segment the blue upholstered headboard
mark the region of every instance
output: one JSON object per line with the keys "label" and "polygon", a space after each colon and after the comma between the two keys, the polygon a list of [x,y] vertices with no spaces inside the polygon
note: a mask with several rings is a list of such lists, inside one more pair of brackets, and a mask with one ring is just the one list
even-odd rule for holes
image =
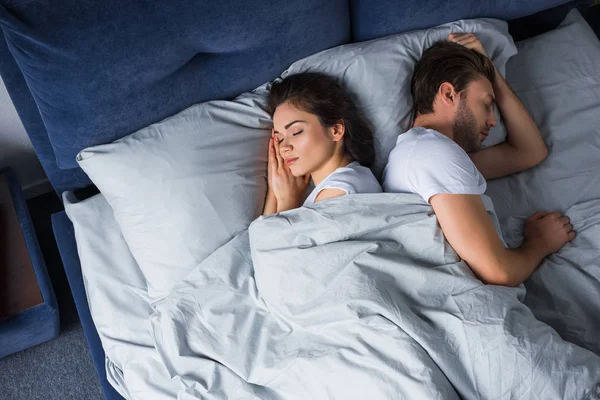
{"label": "blue upholstered headboard", "polygon": [[228,0],[212,1],[177,0],[161,1],[76,0],[40,1],[10,1],[0,9],[0,20],[4,38],[0,47],[0,71],[21,118],[48,175],[57,191],[83,186],[90,182],[77,165],[75,156],[83,147],[109,142],[175,113],[195,103],[213,99],[229,98],[256,87],[280,74],[284,68],[297,59],[350,40],[349,14],[346,1],[297,0],[293,1],[263,0],[256,2]]}
{"label": "blue upholstered headboard", "polygon": [[484,17],[495,18],[509,21],[521,17],[569,2],[558,0],[502,0],[498,1],[474,0],[463,1],[459,0],[450,1],[446,0],[429,0],[425,1],[411,0],[400,1],[396,0],[350,0],[350,8],[352,35],[352,41],[363,41],[407,31],[429,28],[433,26],[461,19]]}
{"label": "blue upholstered headboard", "polygon": [[564,0],[449,1],[445,0],[270,0],[250,1],[228,0],[211,1],[177,0],[162,1],[70,0],[0,0],[0,22],[3,37],[0,41],[0,73],[28,134],[47,174],[57,192],[85,186],[91,183],[75,162],[75,155],[86,146],[109,142],[175,113],[192,104],[211,99],[231,98],[276,77],[294,61],[321,50],[352,41],[358,41],[435,25],[457,19],[483,16],[511,19],[561,4]]}

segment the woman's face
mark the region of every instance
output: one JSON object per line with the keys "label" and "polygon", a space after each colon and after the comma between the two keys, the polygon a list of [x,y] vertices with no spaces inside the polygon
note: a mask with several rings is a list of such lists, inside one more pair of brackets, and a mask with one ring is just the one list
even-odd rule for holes
{"label": "woman's face", "polygon": [[294,176],[301,176],[312,173],[320,168],[323,164],[334,156],[336,149],[336,143],[339,139],[334,134],[336,128],[323,126],[317,116],[297,109],[286,101],[277,107],[273,116],[273,133],[280,146],[280,153]]}

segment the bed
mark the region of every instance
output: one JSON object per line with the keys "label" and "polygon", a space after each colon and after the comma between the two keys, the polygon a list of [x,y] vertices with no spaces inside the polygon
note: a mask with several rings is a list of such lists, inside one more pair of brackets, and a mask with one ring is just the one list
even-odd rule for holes
{"label": "bed", "polygon": [[[565,1],[503,2],[423,2],[313,1],[219,2],[57,2],[9,0],[1,5],[0,73],[50,181],[65,201],[66,212],[53,215],[53,229],[105,398],[306,398],[308,392],[315,398],[577,398],[598,396],[600,340],[599,189],[600,44],[578,13],[566,15],[569,5],[550,10],[536,20],[557,29],[529,39],[537,26],[518,18],[560,5]],[[411,101],[400,94],[418,50],[449,32],[469,29],[479,32],[491,56],[532,113],[552,153],[539,168],[489,183],[489,210],[508,246],[519,245],[523,218],[541,208],[568,212],[580,238],[548,260],[523,288],[481,288],[446,247],[431,218],[415,218],[431,214],[413,198],[389,195],[338,201],[339,215],[320,208],[302,210],[313,225],[293,224],[294,237],[260,240],[288,220],[273,218],[256,222],[265,188],[265,153],[269,119],[263,104],[270,80],[298,71],[318,70],[337,75],[354,93],[374,124],[378,154],[374,172],[382,170],[391,141],[406,128]],[[280,247],[296,249],[281,256],[305,260],[323,251],[356,255],[381,281],[344,267],[351,261],[330,260],[316,273],[273,269],[272,255],[282,252]],[[389,272],[399,265],[369,261],[371,256],[386,261],[395,249],[382,245],[402,237],[406,251],[433,269],[413,271],[411,262],[404,262],[401,277]],[[441,289],[447,277],[456,278],[451,304],[413,289],[427,282]],[[392,231],[369,209],[402,204]],[[304,309],[315,300],[328,305],[316,316]],[[347,325],[335,341],[321,332]],[[94,182],[102,194],[87,197],[82,190]],[[360,228],[343,216],[360,209]],[[389,96],[366,95],[365,87],[380,88]],[[437,248],[409,238],[430,235]],[[362,295],[374,287],[385,288],[376,299]],[[281,321],[303,327],[303,331],[281,328]],[[501,126],[489,139],[502,141]],[[377,244],[376,250],[360,247],[370,240]],[[341,286],[320,287],[318,282],[338,282]],[[356,292],[343,290],[345,282],[355,284]],[[347,344],[359,336],[364,347]],[[329,386],[315,384],[326,375]],[[386,305],[375,313],[369,304]],[[388,357],[375,368],[368,363]],[[217,188],[228,195],[212,197]],[[504,304],[486,310],[482,304]],[[401,287],[402,296],[388,295]],[[336,230],[326,222],[335,217]]]}

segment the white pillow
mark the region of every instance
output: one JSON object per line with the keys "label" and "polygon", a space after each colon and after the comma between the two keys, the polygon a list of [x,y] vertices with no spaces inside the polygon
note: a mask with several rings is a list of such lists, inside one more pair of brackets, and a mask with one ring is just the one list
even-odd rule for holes
{"label": "white pillow", "polygon": [[501,179],[489,181],[487,194],[493,199],[505,239],[511,248],[521,244],[524,220],[536,211],[559,211],[569,216],[578,236],[555,254],[548,257],[526,283],[527,291],[525,302],[537,318],[549,324],[565,339],[600,354],[598,335],[600,329],[600,42],[577,10],[572,10],[557,29],[517,43],[519,53],[507,63],[507,80],[531,114],[549,148],[548,158],[533,169]]}
{"label": "white pillow", "polygon": [[556,29],[517,43],[519,53],[507,63],[507,81],[519,96],[539,128],[549,149],[549,156],[544,162],[534,168],[512,176],[488,182],[488,192],[493,198],[498,216],[501,220],[517,215],[529,215],[539,210],[565,210],[577,204],[600,198],[600,176],[596,167],[600,168],[599,142],[600,134],[600,42],[578,11],[574,8]]}
{"label": "white pillow", "polygon": [[250,93],[243,94],[233,101],[213,101],[195,105],[171,117],[109,144],[91,147],[80,152],[77,158],[80,165],[110,204],[125,239],[147,281],[149,294],[152,301],[162,298],[178,280],[213,251],[244,229],[261,213],[266,189],[266,162],[268,141],[272,124],[265,108],[267,92],[263,86]]}
{"label": "white pillow", "polygon": [[[398,135],[408,130],[411,121],[413,101],[410,92],[410,84],[415,64],[425,50],[437,41],[446,40],[449,33],[467,32],[476,33],[492,60],[504,76],[506,61],[516,53],[516,48],[508,30],[506,22],[493,19],[480,19],[476,20],[462,20],[438,26],[430,29],[404,33],[370,41],[345,45],[321,52],[296,62],[282,74],[282,78],[300,72],[309,71],[322,72],[337,78],[355,96],[355,100],[373,129],[375,140],[376,160],[373,169],[376,176],[380,179],[390,151],[394,148]],[[504,140],[506,134],[500,123],[490,134],[483,145],[487,146],[499,143]]]}
{"label": "white pillow", "polygon": [[[542,34],[516,43],[519,55],[510,60],[507,65],[507,74],[513,89],[517,92],[524,93],[531,91],[549,90],[555,86],[574,83],[579,84],[581,80],[588,80],[598,74],[600,70],[600,44],[596,35],[577,9],[572,9],[560,25],[555,29]],[[547,108],[542,104],[531,104],[535,110]]]}
{"label": "white pillow", "polygon": [[100,338],[106,357],[106,366],[107,378],[113,387],[126,399],[146,394],[145,398],[161,399],[175,398],[179,388],[176,381],[172,381],[154,348],[149,317],[152,312],[147,291],[146,281],[131,253],[121,233],[110,206],[101,194],[79,202],[71,192],[64,192],[63,197],[66,212],[73,225],[86,293],[91,315]]}

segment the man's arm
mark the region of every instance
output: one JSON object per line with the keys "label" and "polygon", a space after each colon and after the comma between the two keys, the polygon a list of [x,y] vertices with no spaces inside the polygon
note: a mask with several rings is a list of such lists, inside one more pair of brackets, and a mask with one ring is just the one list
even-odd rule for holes
{"label": "man's arm", "polygon": [[497,234],[479,195],[438,194],[431,197],[430,201],[446,239],[458,254],[484,283],[508,286],[517,286],[526,280],[535,270],[546,256],[557,251],[566,243],[576,237],[568,217],[562,217],[557,213],[548,214],[542,213],[535,214],[526,222],[525,241],[521,247],[514,249],[505,249]]}
{"label": "man's arm", "polygon": [[520,172],[539,164],[547,157],[548,150],[535,123],[523,104],[496,69],[495,79],[493,85],[497,105],[503,118],[507,133],[506,142],[484,149],[469,156],[486,179],[492,179]]}
{"label": "man's arm", "polygon": [[[520,172],[536,165],[543,161],[547,156],[548,150],[534,121],[518,97],[512,90],[496,68],[494,82],[492,82],[495,95],[495,99],[507,131],[507,137],[506,142],[490,147],[470,155],[472,160],[482,174],[487,179],[492,179]],[[450,34],[448,39],[489,57],[478,38],[474,34],[469,33],[465,34]]]}

